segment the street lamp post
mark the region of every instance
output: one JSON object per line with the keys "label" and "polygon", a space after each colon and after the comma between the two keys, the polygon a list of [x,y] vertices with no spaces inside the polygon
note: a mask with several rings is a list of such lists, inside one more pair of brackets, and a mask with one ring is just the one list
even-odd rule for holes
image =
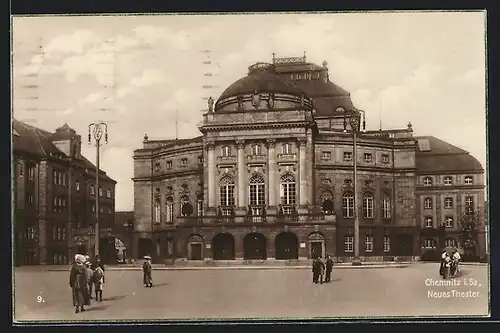
{"label": "street lamp post", "polygon": [[365,112],[361,110],[350,110],[348,111],[344,110],[344,133],[347,133],[347,123],[349,122],[350,127],[353,134],[353,171],[354,207],[353,218],[354,216],[354,256],[353,265],[360,265],[361,263],[359,256],[360,249],[359,234],[358,200],[357,181],[357,140],[358,132],[360,132],[361,118],[362,114],[362,131],[364,132],[366,128]]}
{"label": "street lamp post", "polygon": [[95,254],[96,259],[99,255],[100,228],[99,225],[100,214],[99,199],[100,194],[99,191],[99,182],[100,160],[100,150],[101,140],[104,134],[104,139],[106,144],[108,141],[107,124],[103,122],[89,124],[89,131],[88,136],[89,146],[92,142],[92,135],[95,141],[96,147],[96,185],[94,193],[95,193],[96,207],[95,239]]}

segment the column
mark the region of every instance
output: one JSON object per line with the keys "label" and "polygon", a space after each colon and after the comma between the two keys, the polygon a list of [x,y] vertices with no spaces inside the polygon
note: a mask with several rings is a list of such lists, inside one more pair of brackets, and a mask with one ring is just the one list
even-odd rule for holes
{"label": "column", "polygon": [[244,152],[245,144],[244,140],[236,140],[237,150],[237,160],[238,166],[237,164],[238,178],[238,208],[242,208],[246,207],[246,201],[245,190],[246,186],[245,177],[245,156]]}
{"label": "column", "polygon": [[304,207],[307,206],[307,181],[306,158],[306,149],[307,137],[298,137],[299,149],[299,189],[300,195],[299,204]]}
{"label": "column", "polygon": [[276,160],[275,147],[276,141],[273,137],[267,140],[268,156],[268,182],[269,186],[268,191],[269,193],[268,198],[268,206],[273,208],[277,206],[276,197],[276,185],[277,187],[276,178]]}
{"label": "column", "polygon": [[207,160],[208,168],[208,209],[214,209],[216,205],[215,197],[216,193],[215,190],[216,186],[215,181],[216,181],[215,176],[215,141],[208,141],[206,144],[207,149],[208,161]]}

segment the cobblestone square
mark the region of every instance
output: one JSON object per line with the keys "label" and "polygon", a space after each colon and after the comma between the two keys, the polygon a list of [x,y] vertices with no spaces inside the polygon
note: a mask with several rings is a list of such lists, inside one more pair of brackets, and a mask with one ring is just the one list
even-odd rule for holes
{"label": "cobblestone square", "polygon": [[210,269],[188,270],[154,270],[153,277],[156,287],[149,289],[142,286],[142,272],[135,270],[108,270],[106,277],[103,302],[93,302],[87,312],[75,314],[71,301],[71,292],[68,284],[69,272],[59,271],[45,271],[38,267],[27,267],[17,268],[15,274],[15,321],[68,320],[88,321],[99,320],[199,319],[327,317],[380,316],[446,316],[488,315],[488,279],[487,266],[462,266],[461,277],[451,280],[455,285],[442,286],[438,271],[438,264],[424,264],[420,263],[403,268],[338,268],[333,271],[331,284],[313,285],[310,269]]}

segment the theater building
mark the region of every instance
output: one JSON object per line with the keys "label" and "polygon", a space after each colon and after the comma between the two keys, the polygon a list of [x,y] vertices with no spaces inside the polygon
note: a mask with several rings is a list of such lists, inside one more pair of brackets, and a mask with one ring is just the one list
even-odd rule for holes
{"label": "theater building", "polygon": [[100,201],[100,255],[104,261],[113,256],[114,247],[108,233],[113,225],[115,201],[115,181],[100,170],[100,187],[95,189],[96,167],[81,154],[81,136],[66,124],[50,132],[13,119],[12,130],[12,192],[14,257],[16,265],[59,264],[68,264],[75,253],[85,253],[92,254],[95,242],[94,228],[96,213],[95,199],[97,194]]}
{"label": "theater building", "polygon": [[[201,135],[192,139],[154,140],[144,136],[143,147],[134,151],[134,256],[152,255],[154,262],[166,262],[173,259],[202,260],[231,260],[304,259],[327,254],[349,261],[354,257],[354,210],[357,206],[360,228],[360,255],[362,260],[393,260],[398,257],[417,259],[429,246],[437,249],[456,237],[456,221],[467,205],[484,206],[484,171],[479,162],[465,151],[433,137],[414,137],[411,123],[401,129],[365,131],[356,136],[356,155],[353,150],[354,137],[351,131],[344,132],[347,111],[355,109],[349,93],[330,80],[326,62],[321,66],[307,62],[306,57],[276,58],[270,63],[258,63],[249,67],[248,75],[230,85],[214,102],[210,99],[199,129]],[[438,231],[426,233],[422,230],[436,230],[441,223],[446,223],[445,237],[438,237]],[[357,162],[357,203],[354,202],[354,158]],[[425,201],[430,197],[434,201],[430,209]],[[449,206],[449,197],[455,202]]]}

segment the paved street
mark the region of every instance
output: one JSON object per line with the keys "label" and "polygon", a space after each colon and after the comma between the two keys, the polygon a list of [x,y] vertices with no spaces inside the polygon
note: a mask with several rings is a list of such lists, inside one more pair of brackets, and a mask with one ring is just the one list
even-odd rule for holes
{"label": "paved street", "polygon": [[[16,268],[15,283],[15,320],[79,320],[160,319],[301,317],[390,316],[477,315],[486,315],[488,311],[488,279],[487,266],[462,266],[462,276],[454,280],[462,282],[460,286],[425,286],[433,281],[441,281],[437,275],[438,264],[424,264],[420,263],[403,268],[341,269],[334,271],[332,283],[321,285],[312,284],[310,269],[248,270],[215,270],[205,269],[199,270],[153,271],[153,278],[156,286],[151,289],[142,287],[142,271],[107,271],[103,303],[94,302],[87,312],[75,314],[71,302],[71,293],[68,284],[69,272],[51,271],[29,268]],[[465,280],[469,284],[477,282],[477,286],[464,286]],[[460,298],[453,298],[458,292],[468,292],[472,293],[462,293]]]}

